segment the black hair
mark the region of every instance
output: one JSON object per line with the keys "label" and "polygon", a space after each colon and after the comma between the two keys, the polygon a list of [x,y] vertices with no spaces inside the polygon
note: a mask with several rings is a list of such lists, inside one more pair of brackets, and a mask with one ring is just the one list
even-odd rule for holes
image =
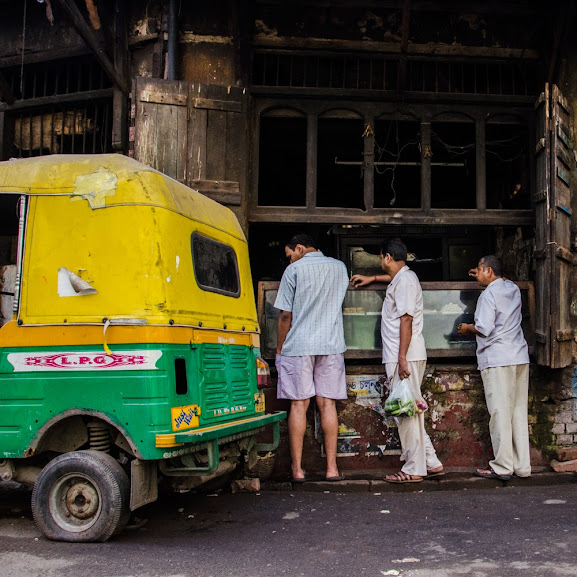
{"label": "black hair", "polygon": [[312,248],[317,249],[317,245],[314,239],[309,235],[305,233],[299,233],[294,235],[286,245],[289,249],[294,250],[298,244],[302,245],[306,248]]}
{"label": "black hair", "polygon": [[481,258],[479,262],[484,266],[492,269],[495,276],[500,277],[503,275],[503,266],[501,260],[495,255],[486,255]]}
{"label": "black hair", "polygon": [[381,247],[381,252],[384,257],[387,253],[396,261],[401,261],[406,262],[407,258],[407,248],[405,244],[398,238],[390,238],[382,242]]}

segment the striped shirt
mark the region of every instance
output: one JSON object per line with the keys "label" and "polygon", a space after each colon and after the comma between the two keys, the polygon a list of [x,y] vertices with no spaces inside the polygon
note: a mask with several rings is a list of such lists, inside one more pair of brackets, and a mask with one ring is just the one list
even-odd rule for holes
{"label": "striped shirt", "polygon": [[522,330],[522,304],[520,290],[512,281],[499,278],[490,283],[481,294],[477,303],[474,322],[476,328],[483,336],[477,335],[477,351],[478,369],[483,370],[487,368],[504,366],[529,364],[528,346]]}
{"label": "striped shirt", "polygon": [[284,272],[274,305],[278,309],[292,312],[292,322],[281,352],[283,356],[329,355],[343,353],[346,349],[343,326],[342,306],[349,282],[346,266],[341,261],[325,256],[319,251],[306,253],[302,258],[290,264]]}

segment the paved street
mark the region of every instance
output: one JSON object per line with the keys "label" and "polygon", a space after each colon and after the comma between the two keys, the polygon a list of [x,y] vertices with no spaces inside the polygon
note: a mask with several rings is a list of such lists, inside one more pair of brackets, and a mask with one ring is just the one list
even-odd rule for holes
{"label": "paved street", "polygon": [[168,496],[138,512],[149,519],[142,529],[128,530],[111,542],[103,544],[69,544],[46,541],[39,536],[31,518],[28,493],[0,490],[0,575],[24,577],[174,577],[178,576],[229,577],[304,576],[325,577],[400,575],[404,577],[447,576],[496,577],[577,577],[577,483],[548,486],[493,486],[445,491],[429,491],[424,482],[418,490],[382,493],[274,492],[213,496],[186,494]]}

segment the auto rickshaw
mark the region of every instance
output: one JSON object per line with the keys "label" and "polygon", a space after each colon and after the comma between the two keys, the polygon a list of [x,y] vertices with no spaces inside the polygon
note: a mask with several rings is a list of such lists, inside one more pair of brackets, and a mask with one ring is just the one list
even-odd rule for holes
{"label": "auto rickshaw", "polygon": [[[131,511],[157,499],[159,475],[189,489],[232,471],[242,462],[254,462],[259,451],[272,451],[279,443],[279,423],[286,413],[266,414],[262,388],[268,381],[268,366],[260,357],[260,336],[250,271],[247,243],[236,217],[230,210],[170,178],[124,155],[56,155],[0,162],[0,194],[19,195],[19,233],[12,319],[0,328],[0,479],[33,484],[32,513],[38,528],[50,539],[69,541],[105,541],[123,529]],[[272,425],[273,442],[256,442],[259,433],[271,434],[266,425]]]}

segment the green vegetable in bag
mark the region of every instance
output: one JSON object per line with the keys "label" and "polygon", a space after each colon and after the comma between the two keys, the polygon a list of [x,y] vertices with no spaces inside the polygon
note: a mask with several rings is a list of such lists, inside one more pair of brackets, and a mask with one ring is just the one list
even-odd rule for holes
{"label": "green vegetable in bag", "polygon": [[409,382],[407,379],[403,379],[396,382],[390,394],[385,403],[384,409],[386,416],[408,417],[412,417],[416,414],[417,410],[416,402],[412,395]]}

